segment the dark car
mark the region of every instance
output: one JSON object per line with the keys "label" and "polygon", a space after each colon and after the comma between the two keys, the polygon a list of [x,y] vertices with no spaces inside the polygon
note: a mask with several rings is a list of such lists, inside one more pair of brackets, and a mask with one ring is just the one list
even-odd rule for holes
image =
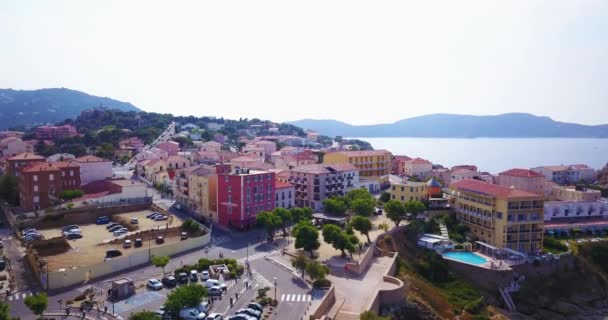
{"label": "dark car", "polygon": [[106,251],[106,258],[110,258],[117,257],[122,255],[122,252],[119,250],[114,249]]}
{"label": "dark car", "polygon": [[157,212],[153,212],[151,213],[147,215],[146,214],[146,218],[151,218],[156,215],[158,215],[161,213]]}
{"label": "dark car", "polygon": [[73,233],[69,233],[66,235],[66,239],[70,240],[81,239],[83,236],[81,234]]}
{"label": "dark car", "polygon": [[187,284],[189,279],[188,273],[182,272],[175,276],[178,283],[183,284]]}
{"label": "dark car", "polygon": [[176,278],[172,276],[165,276],[162,280],[163,285],[164,285],[167,287],[175,287],[177,283]]}
{"label": "dark car", "polygon": [[137,247],[142,247],[143,244],[142,239],[138,238],[136,239],[135,239],[134,243],[134,247],[139,248]]}
{"label": "dark car", "polygon": [[120,224],[116,225],[112,227],[109,229],[108,230],[108,231],[113,232],[122,228],[125,228],[121,225]]}
{"label": "dark car", "polygon": [[247,308],[249,308],[262,312],[263,310],[263,306],[261,304],[257,303],[251,303],[249,304],[248,304]]}
{"label": "dark car", "polygon": [[163,236],[157,236],[155,240],[157,244],[162,244],[164,243],[164,239]]}
{"label": "dark car", "polygon": [[113,227],[116,226],[121,225],[118,223],[113,222],[106,226],[106,230],[107,228],[108,230]]}
{"label": "dark car", "polygon": [[106,216],[101,216],[103,217],[98,217],[96,220],[96,224],[100,225],[109,223],[110,222],[110,218]]}

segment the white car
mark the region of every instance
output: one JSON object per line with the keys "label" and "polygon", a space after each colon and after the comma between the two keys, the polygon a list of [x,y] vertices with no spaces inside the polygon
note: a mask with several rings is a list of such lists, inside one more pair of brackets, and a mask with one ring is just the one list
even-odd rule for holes
{"label": "white car", "polygon": [[77,234],[82,235],[82,233],[81,229],[71,229],[67,231],[65,231],[64,230],[63,235],[66,236],[69,234]]}
{"label": "white car", "polygon": [[163,289],[163,285],[162,284],[159,280],[155,279],[149,279],[147,283],[147,287],[153,290],[159,290]]}
{"label": "white car", "polygon": [[201,279],[204,281],[209,280],[210,276],[208,271],[202,271],[201,274]]}
{"label": "white car", "polygon": [[202,312],[200,312],[195,308],[185,308],[181,310],[180,311],[179,315],[180,319],[189,320],[203,320],[206,318],[206,314]]}
{"label": "white car", "polygon": [[122,229],[119,229],[113,232],[114,236],[118,236],[128,233],[128,229],[124,228],[120,228]]}
{"label": "white car", "polygon": [[213,314],[209,314],[205,320],[223,320],[223,316],[221,314],[217,313],[211,313]]}

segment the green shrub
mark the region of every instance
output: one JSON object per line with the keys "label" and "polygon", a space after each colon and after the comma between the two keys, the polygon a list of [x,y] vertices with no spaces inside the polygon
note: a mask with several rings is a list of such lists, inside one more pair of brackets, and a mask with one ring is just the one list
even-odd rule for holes
{"label": "green shrub", "polygon": [[190,218],[189,218],[182,223],[182,226],[181,226],[184,231],[191,233],[195,233],[200,230],[200,226],[197,222]]}
{"label": "green shrub", "polygon": [[331,281],[327,279],[323,279],[321,280],[315,280],[312,285],[313,285],[314,288],[326,288],[331,286]]}
{"label": "green shrub", "polygon": [[461,250],[465,248],[464,247],[462,244],[458,244],[453,248]]}
{"label": "green shrub", "polygon": [[477,314],[482,310],[485,305],[483,297],[479,297],[479,298],[465,305],[464,310],[472,314]]}
{"label": "green shrub", "polygon": [[63,191],[59,193],[59,197],[64,200],[68,201],[74,199],[82,197],[84,194],[85,193],[81,190],[75,189],[69,189],[67,190],[63,190]]}

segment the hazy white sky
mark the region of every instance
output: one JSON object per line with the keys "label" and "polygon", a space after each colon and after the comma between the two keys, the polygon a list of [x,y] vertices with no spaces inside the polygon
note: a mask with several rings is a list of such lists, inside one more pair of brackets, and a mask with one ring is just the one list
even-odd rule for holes
{"label": "hazy white sky", "polygon": [[432,113],[487,114],[525,112],[550,116],[555,119],[589,124],[608,123],[608,1],[577,0],[442,1],[163,1],[43,1],[7,0],[0,2],[0,88],[29,89],[48,87],[65,87],[130,102],[147,111],[200,115],[258,118],[282,121],[306,118],[331,118],[357,124],[391,122],[398,119]]}

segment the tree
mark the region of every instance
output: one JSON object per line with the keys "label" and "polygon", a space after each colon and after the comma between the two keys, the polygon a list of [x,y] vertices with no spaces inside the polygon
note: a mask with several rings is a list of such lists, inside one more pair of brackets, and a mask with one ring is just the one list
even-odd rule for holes
{"label": "tree", "polygon": [[341,216],[345,215],[347,207],[343,199],[337,198],[328,198],[330,199],[326,199],[322,202],[324,210],[327,214],[339,216]]}
{"label": "tree", "polygon": [[276,214],[272,212],[265,211],[257,214],[256,219],[256,223],[261,226],[265,228],[269,240],[272,241],[274,240],[274,236],[275,230],[281,227],[283,223],[281,218]]}
{"label": "tree", "polygon": [[340,232],[342,232],[342,231],[338,226],[331,224],[326,224],[323,226],[322,233],[325,242],[329,244],[332,244],[335,239]]}
{"label": "tree", "polygon": [[350,203],[350,208],[356,215],[363,216],[370,216],[374,211],[374,201],[371,199],[356,199],[351,202]]}
{"label": "tree", "polygon": [[361,216],[356,216],[352,218],[351,223],[352,227],[359,232],[367,237],[368,244],[371,241],[369,237],[369,233],[372,229],[372,224],[369,218]]}
{"label": "tree", "polygon": [[48,306],[48,299],[46,293],[39,293],[25,298],[24,303],[34,314],[38,315],[42,320],[42,315],[47,308]]}
{"label": "tree", "polygon": [[345,198],[349,201],[353,201],[359,199],[368,199],[373,200],[373,196],[370,194],[368,190],[359,188],[360,189],[355,189],[350,191],[345,194]]}
{"label": "tree", "polygon": [[161,317],[155,313],[151,311],[142,311],[134,313],[133,313],[129,316],[128,320],[161,320]]}
{"label": "tree", "polygon": [[395,223],[396,227],[398,227],[400,222],[405,218],[405,209],[402,203],[396,200],[391,200],[385,205],[386,213],[387,217],[390,219]]}
{"label": "tree", "polygon": [[425,211],[426,209],[425,205],[421,202],[416,200],[409,200],[403,205],[404,207],[405,212],[411,213],[415,216]]}
{"label": "tree", "polygon": [[2,175],[0,178],[0,197],[12,205],[19,205],[19,190],[17,178],[9,175]]}
{"label": "tree", "polygon": [[169,263],[170,259],[170,257],[168,256],[157,256],[153,255],[152,258],[152,264],[157,267],[162,268],[163,272],[163,277],[165,274],[165,266]]}
{"label": "tree", "polygon": [[20,320],[20,318],[16,317],[11,317],[10,314],[10,306],[8,303],[0,302],[0,320]]}
{"label": "tree", "polygon": [[292,216],[292,222],[293,220],[296,224],[297,223],[304,220],[309,222],[312,218],[313,211],[311,208],[307,207],[302,208],[298,207],[295,207],[289,210]]}
{"label": "tree", "polygon": [[300,270],[302,274],[302,277],[304,277],[304,273],[306,269],[308,260],[305,255],[301,253],[297,256],[291,259],[291,262],[292,266],[298,270]]}
{"label": "tree", "polygon": [[336,235],[332,241],[332,245],[335,249],[340,250],[343,257],[346,257],[346,250],[350,253],[354,253],[356,249],[355,245],[359,242],[356,236],[347,234],[345,231],[342,231]]}
{"label": "tree", "polygon": [[325,278],[325,276],[329,273],[329,269],[327,266],[323,265],[316,261],[311,261],[306,264],[305,270],[306,268],[306,272],[313,281],[326,279]]}
{"label": "tree", "polygon": [[387,203],[390,199],[390,193],[388,192],[383,192],[380,197],[379,200],[382,202]]}
{"label": "tree", "polygon": [[287,236],[287,232],[286,229],[288,225],[292,222],[293,218],[291,212],[284,208],[278,207],[273,210],[273,213],[280,217],[282,221],[282,225],[283,233],[284,236]]}
{"label": "tree", "polygon": [[181,309],[191,307],[189,308],[196,307],[201,303],[203,298],[207,296],[207,292],[206,288],[199,284],[193,284],[189,285],[178,287],[171,292],[167,297],[165,304],[167,311],[173,314],[178,314]]}
{"label": "tree", "polygon": [[310,252],[311,256],[313,255],[313,251],[320,247],[319,237],[319,233],[317,229],[309,222],[305,221],[300,221],[293,230],[293,235],[296,239],[295,240],[295,248],[301,248],[306,251]]}
{"label": "tree", "polygon": [[360,314],[360,320],[389,320],[389,318],[385,317],[378,316],[375,312],[371,311],[368,310]]}

